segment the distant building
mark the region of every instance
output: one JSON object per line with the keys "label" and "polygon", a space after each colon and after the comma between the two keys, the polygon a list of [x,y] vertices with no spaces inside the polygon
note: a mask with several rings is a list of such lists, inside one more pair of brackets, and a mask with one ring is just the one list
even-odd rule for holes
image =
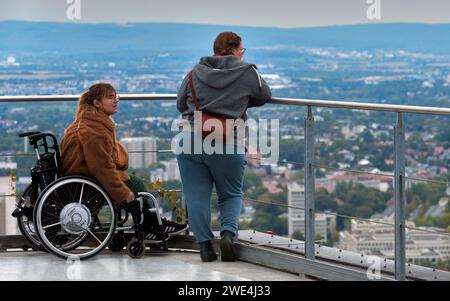
{"label": "distant building", "polygon": [[337,182],[352,182],[361,184],[368,188],[374,188],[383,192],[386,192],[393,185],[392,182],[393,182],[392,177],[383,176],[377,175],[358,175],[350,174],[336,173],[336,174],[328,176],[324,178],[315,178],[315,188],[322,188],[326,189],[329,193],[334,192],[336,187]]}
{"label": "distant building", "polygon": [[[365,175],[359,174],[358,175],[352,174],[339,174],[330,177],[329,181],[333,180],[336,182],[340,181],[347,182],[352,182],[361,184],[368,188],[374,188],[383,192],[385,192],[393,185],[393,181],[392,177],[388,176],[368,174],[363,174]],[[391,174],[388,172],[383,172],[386,174]],[[320,181],[318,185],[323,185]]]}
{"label": "distant building", "polygon": [[180,181],[181,179],[178,163],[176,158],[172,160],[167,162],[160,162],[165,165],[166,168],[167,178],[169,181],[174,180]]}
{"label": "distant building", "polygon": [[15,162],[0,162],[0,169],[4,169],[15,170],[17,169],[17,163]]}
{"label": "distant building", "polygon": [[393,199],[391,199],[387,202],[386,206],[387,205],[384,211],[380,213],[376,213],[371,216],[370,219],[373,220],[391,220],[395,218],[395,200]]}
{"label": "distant building", "polygon": [[[288,212],[289,220],[294,219],[304,219],[305,215],[304,208],[305,202],[305,198],[304,185],[299,184],[295,182],[288,184],[288,206],[297,207],[295,208],[288,207]],[[291,235],[293,231],[289,230],[289,235]]]}
{"label": "distant building", "polygon": [[160,182],[164,182],[168,180],[168,176],[166,171],[162,168],[158,168],[156,169],[151,171],[150,177],[150,181],[153,183],[154,183],[159,180]]}
{"label": "distant building", "polygon": [[[305,200],[304,185],[295,182],[288,184],[288,233],[289,237],[292,237],[293,233],[297,231],[301,232],[304,236],[305,230]],[[318,236],[320,235],[322,238],[321,240],[326,242],[327,239],[328,225],[327,215],[319,213],[315,215],[315,235]],[[290,208],[295,207],[297,208]]]}
{"label": "distant building", "polygon": [[315,181],[315,189],[321,188],[325,189],[330,193],[335,191],[336,185],[336,180],[326,177],[324,178],[316,178]]}
{"label": "distant building", "polygon": [[16,191],[19,192],[23,192],[32,182],[32,178],[30,177],[20,177],[17,179],[16,186]]}
{"label": "distant building", "polygon": [[[11,216],[11,214],[15,208],[15,197],[5,197],[0,196],[0,235],[16,235],[18,232],[17,223],[16,219]],[[11,177],[0,177],[0,195],[7,195],[15,193],[15,182],[12,182]]]}
{"label": "distant building", "polygon": [[181,181],[181,178],[177,160],[175,159],[174,159],[170,161],[165,161],[159,162],[165,166],[165,170],[164,168],[159,168],[155,169],[150,172],[150,181],[152,182],[156,182],[157,180],[162,181]]}
{"label": "distant building", "polygon": [[436,217],[445,213],[447,204],[448,203],[450,198],[448,196],[444,196],[439,200],[438,204],[429,207],[425,214],[425,217]]}
{"label": "distant building", "polygon": [[346,125],[341,127],[341,133],[344,137],[345,139],[349,139],[356,136],[364,131],[367,127],[363,125],[358,125],[354,126],[348,125]]}
{"label": "distant building", "polygon": [[[394,219],[390,218],[376,220],[383,223],[381,224],[364,221],[352,220],[351,225],[351,231],[340,232],[340,248],[350,251],[372,255],[376,255],[391,259],[394,259],[395,247]],[[406,238],[406,255],[408,262],[417,262],[418,260],[425,259],[435,261],[439,259],[445,260],[449,260],[450,256],[450,237],[424,231],[428,230],[446,232],[441,229],[437,229],[429,227],[421,227],[417,229],[412,229],[415,225],[413,222],[407,221]]]}
{"label": "distant building", "polygon": [[279,187],[278,188],[279,181],[275,180],[277,179],[272,179],[270,180],[265,180],[263,181],[263,185],[268,191],[268,193],[273,194],[275,194],[283,192],[283,189]]}
{"label": "distant building", "polygon": [[129,168],[137,169],[148,168],[153,164],[157,164],[157,144],[155,138],[147,137],[135,137],[131,138],[124,138],[119,141],[128,149],[129,155]]}
{"label": "distant building", "polygon": [[241,215],[240,216],[240,221],[252,222],[254,215],[256,211],[253,206],[249,205],[244,205],[244,209]]}
{"label": "distant building", "polygon": [[249,147],[247,160],[250,167],[259,167],[261,164],[262,154],[253,149],[254,148]]}

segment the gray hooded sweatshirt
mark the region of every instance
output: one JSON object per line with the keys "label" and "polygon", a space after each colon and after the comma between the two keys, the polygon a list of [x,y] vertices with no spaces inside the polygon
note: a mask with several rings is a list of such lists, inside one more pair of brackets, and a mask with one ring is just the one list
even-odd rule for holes
{"label": "gray hooded sweatshirt", "polygon": [[[248,107],[262,106],[272,97],[271,92],[269,87],[256,70],[256,66],[252,64],[245,62],[234,56],[229,55],[227,56],[214,56],[202,57],[199,63],[195,65],[192,75],[194,88],[198,99],[200,110],[228,118],[242,118],[246,120],[246,111]],[[177,108],[184,118],[193,123],[195,107],[189,86],[188,79],[186,75],[181,85],[177,97]]]}

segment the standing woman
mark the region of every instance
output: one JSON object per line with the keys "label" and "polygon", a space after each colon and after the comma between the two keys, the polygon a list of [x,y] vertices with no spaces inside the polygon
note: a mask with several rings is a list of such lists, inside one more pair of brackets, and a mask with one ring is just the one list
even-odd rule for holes
{"label": "standing woman", "polygon": [[[225,151],[221,154],[207,152],[202,148],[201,153],[181,153],[177,155],[189,217],[190,225],[200,247],[200,254],[201,260],[207,262],[216,260],[217,256],[212,244],[214,236],[211,230],[211,217],[210,204],[212,189],[214,183],[218,196],[218,202],[220,214],[220,251],[222,261],[236,261],[236,256],[234,246],[234,241],[238,231],[239,217],[242,205],[242,193],[243,177],[246,161],[242,145],[236,145],[232,154]],[[235,120],[241,118],[246,119],[246,110],[250,107],[264,105],[271,97],[271,91],[267,84],[256,71],[256,66],[243,61],[243,57],[246,50],[243,46],[241,37],[232,32],[222,32],[217,37],[213,46],[214,56],[201,57],[200,61],[184,79],[177,95],[177,108],[184,118],[194,125],[194,111],[200,111]],[[184,142],[190,138],[191,145],[195,145],[196,141],[202,137],[192,132],[182,133]],[[196,124],[201,121],[195,120]],[[223,149],[227,148],[224,143]]]}

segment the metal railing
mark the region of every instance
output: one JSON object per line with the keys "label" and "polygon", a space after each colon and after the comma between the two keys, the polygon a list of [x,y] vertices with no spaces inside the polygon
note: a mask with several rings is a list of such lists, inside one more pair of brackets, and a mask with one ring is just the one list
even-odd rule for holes
{"label": "metal railing", "polygon": [[[306,259],[315,260],[315,233],[314,224],[315,208],[314,195],[315,187],[314,180],[315,176],[314,149],[314,118],[312,108],[317,107],[358,110],[379,111],[396,113],[397,120],[394,126],[394,162],[395,166],[394,175],[395,217],[395,280],[406,280],[405,270],[406,266],[405,237],[405,208],[406,204],[405,183],[405,141],[405,125],[403,119],[403,114],[408,113],[450,116],[450,109],[446,108],[368,103],[356,102],[282,98],[272,98],[269,103],[299,106],[305,106],[307,110],[304,120],[305,154],[304,164],[305,171],[304,175],[305,191],[305,248],[304,252]],[[41,96],[0,96],[0,102],[33,102],[76,101],[79,95],[43,95]],[[138,100],[176,100],[176,94],[122,94],[119,99],[127,101]]]}

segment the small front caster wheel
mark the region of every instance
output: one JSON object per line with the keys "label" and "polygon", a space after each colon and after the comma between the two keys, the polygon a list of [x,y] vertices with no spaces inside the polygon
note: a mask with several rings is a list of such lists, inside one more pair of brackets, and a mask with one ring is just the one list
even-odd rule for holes
{"label": "small front caster wheel", "polygon": [[128,255],[132,258],[141,258],[143,255],[145,251],[145,246],[144,242],[140,241],[136,239],[133,239],[128,243],[127,248]]}

